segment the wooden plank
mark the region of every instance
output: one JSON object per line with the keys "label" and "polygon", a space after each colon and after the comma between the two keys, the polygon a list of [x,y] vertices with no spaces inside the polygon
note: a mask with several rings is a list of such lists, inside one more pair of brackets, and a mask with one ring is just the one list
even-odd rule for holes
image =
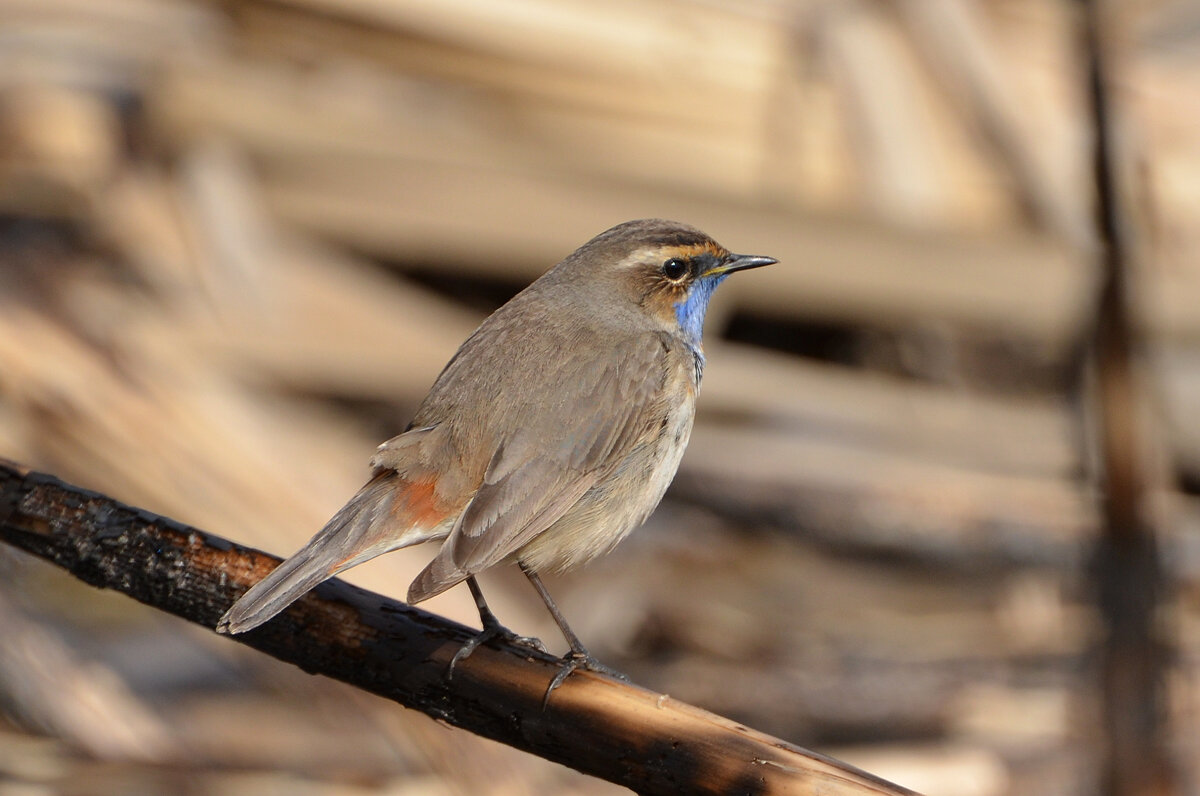
{"label": "wooden plank", "polygon": [[781,266],[764,270],[756,279],[732,281],[727,290],[743,307],[772,315],[891,328],[942,322],[964,329],[1031,339],[1053,351],[1063,349],[1080,321],[1090,279],[1053,241],[1015,234],[1004,239],[901,232],[845,219],[819,219],[768,206],[726,201],[626,185],[593,184],[583,193],[572,178],[493,170],[485,176],[478,169],[423,162],[358,164],[318,165],[277,170],[264,186],[271,206],[284,220],[327,237],[395,259],[421,263],[449,263],[478,273],[536,275],[604,227],[631,218],[660,216],[685,220],[703,228],[732,248],[767,253],[780,259]]}
{"label": "wooden plank", "polygon": [[718,428],[711,425],[694,434],[671,493],[714,508],[795,529],[832,546],[885,553],[967,567],[994,562],[1064,566],[1079,563],[1084,541],[1095,526],[1095,509],[1076,482],[972,471],[851,445],[846,439],[831,441],[742,428]]}

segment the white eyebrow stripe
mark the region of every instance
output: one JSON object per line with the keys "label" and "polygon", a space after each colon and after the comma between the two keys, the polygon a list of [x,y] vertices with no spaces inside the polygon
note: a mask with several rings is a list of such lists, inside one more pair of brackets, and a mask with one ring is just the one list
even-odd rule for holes
{"label": "white eyebrow stripe", "polygon": [[615,265],[619,268],[631,268],[648,263],[656,262],[660,258],[664,261],[673,257],[677,257],[689,260],[703,254],[711,254],[719,258],[724,252],[716,250],[711,246],[701,244],[685,246],[665,246],[643,247],[632,252]]}
{"label": "white eyebrow stripe", "polygon": [[628,256],[617,263],[617,268],[631,268],[640,266],[649,262],[653,262],[664,253],[660,247],[645,247],[631,252]]}

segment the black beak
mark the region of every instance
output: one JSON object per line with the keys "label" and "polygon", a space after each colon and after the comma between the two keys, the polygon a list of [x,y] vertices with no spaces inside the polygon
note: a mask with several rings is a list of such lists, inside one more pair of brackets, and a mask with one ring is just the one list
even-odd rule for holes
{"label": "black beak", "polygon": [[718,269],[720,273],[731,273],[735,271],[746,270],[774,264],[778,262],[775,258],[765,256],[733,254],[728,257],[722,265]]}

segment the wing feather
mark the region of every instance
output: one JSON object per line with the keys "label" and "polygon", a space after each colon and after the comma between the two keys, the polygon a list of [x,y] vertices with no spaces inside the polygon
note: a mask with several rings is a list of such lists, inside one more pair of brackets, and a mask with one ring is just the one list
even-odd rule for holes
{"label": "wing feather", "polygon": [[[419,601],[511,556],[557,521],[655,429],[666,371],[664,344],[654,335],[643,335],[632,345],[623,346],[620,361],[586,363],[575,357],[567,379],[554,384],[555,393],[564,397],[553,413],[542,412],[542,416],[507,426],[512,429],[496,446],[479,487],[434,561],[416,578],[409,593],[410,601]],[[509,407],[518,416],[530,414],[528,406]]]}

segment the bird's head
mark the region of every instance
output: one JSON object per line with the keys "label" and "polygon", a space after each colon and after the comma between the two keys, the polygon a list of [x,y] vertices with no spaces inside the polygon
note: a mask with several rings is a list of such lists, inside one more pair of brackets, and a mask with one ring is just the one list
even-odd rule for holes
{"label": "bird's head", "polygon": [[602,233],[579,249],[568,261],[588,272],[591,277],[605,276],[610,288],[630,299],[662,327],[680,334],[695,349],[700,350],[702,328],[709,301],[717,286],[733,272],[777,263],[772,257],[731,253],[703,232],[687,225],[658,219],[625,222]]}

